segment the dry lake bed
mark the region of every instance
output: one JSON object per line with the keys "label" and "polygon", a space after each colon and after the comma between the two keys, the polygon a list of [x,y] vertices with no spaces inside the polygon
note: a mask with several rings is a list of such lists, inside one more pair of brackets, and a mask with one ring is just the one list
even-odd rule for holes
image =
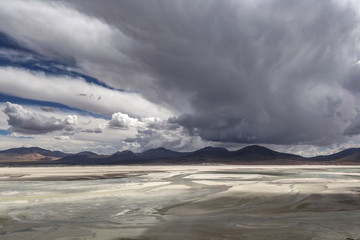
{"label": "dry lake bed", "polygon": [[231,239],[340,239],[360,239],[360,166],[110,166],[100,167],[48,167],[0,168],[0,240],[54,240],[79,240],[96,239],[100,240],[143,239],[182,239],[210,240]]}

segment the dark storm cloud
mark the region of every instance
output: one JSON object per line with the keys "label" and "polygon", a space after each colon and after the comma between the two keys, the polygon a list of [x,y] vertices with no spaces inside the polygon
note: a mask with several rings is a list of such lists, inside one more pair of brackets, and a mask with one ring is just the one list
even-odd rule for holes
{"label": "dark storm cloud", "polygon": [[[343,86],[349,91],[356,96],[357,100],[358,101],[359,101],[360,93],[360,66],[358,61],[350,70],[347,75],[344,82],[343,81]],[[350,123],[346,129],[345,128],[344,134],[347,135],[352,136],[360,134],[360,114],[358,114],[356,118],[352,119],[349,121]],[[357,108],[357,112],[360,112],[360,109],[358,104]]]}
{"label": "dark storm cloud", "polygon": [[[263,1],[213,1],[209,0],[179,1],[158,0],[136,1],[72,1],[63,5],[58,2],[51,5],[36,1],[33,7],[24,12],[30,16],[42,7],[73,23],[74,28],[63,28],[63,22],[54,21],[51,25],[42,20],[40,27],[30,25],[30,32],[19,19],[4,11],[0,29],[18,39],[28,35],[31,40],[21,39],[28,47],[51,57],[53,53],[72,59],[90,75],[94,75],[108,86],[137,92],[149,100],[159,105],[168,107],[174,114],[170,121],[174,127],[178,123],[192,134],[201,136],[205,140],[224,142],[285,144],[311,144],[324,145],[336,142],[349,132],[348,128],[357,122],[359,93],[357,64],[358,60],[359,18],[353,7],[338,1],[312,1],[308,0],[290,1],[277,0]],[[129,125],[140,125],[118,114],[111,119],[110,127],[123,128]],[[144,131],[139,136],[143,138],[154,136],[153,132]],[[66,11],[68,7],[73,8],[81,12]],[[46,15],[44,19],[53,20],[51,15]],[[7,24],[9,17],[14,21]]]}
{"label": "dark storm cloud", "polygon": [[348,124],[357,114],[355,107],[356,97],[344,87],[344,82],[357,59],[358,16],[351,8],[334,1],[277,1],[153,1],[109,1],[105,4],[95,1],[76,1],[77,8],[89,14],[100,18],[119,29],[136,41],[136,46],[128,54],[139,61],[148,75],[153,77],[152,88],[156,89],[156,97],[139,83],[134,83],[146,97],[154,101],[168,103],[181,113],[171,122],[176,122],[207,140],[249,143],[297,144],[304,143],[323,145],[339,140]]}

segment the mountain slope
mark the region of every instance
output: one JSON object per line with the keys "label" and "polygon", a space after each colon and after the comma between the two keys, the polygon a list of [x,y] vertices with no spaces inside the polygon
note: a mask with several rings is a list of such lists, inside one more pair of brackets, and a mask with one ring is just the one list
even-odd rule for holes
{"label": "mountain slope", "polygon": [[351,148],[344,150],[334,154],[328,155],[324,155],[313,157],[310,159],[319,160],[326,160],[324,161],[335,160],[345,158],[360,152],[360,148]]}
{"label": "mountain slope", "polygon": [[304,158],[298,155],[291,154],[274,151],[265,147],[256,145],[252,145],[252,146],[245,147],[237,151],[233,152],[232,157],[233,157],[239,160],[252,161],[264,161],[264,160],[268,161],[280,159],[295,160],[304,160]]}
{"label": "mountain slope", "polygon": [[20,148],[14,148],[2,151],[0,151],[0,163],[15,163],[24,162],[31,163],[40,162],[53,161],[57,160],[66,156],[67,154],[64,153],[59,151],[52,151],[36,147],[24,148],[26,147],[22,147]]}
{"label": "mountain slope", "polygon": [[0,151],[0,155],[22,155],[36,153],[40,154],[44,156],[55,157],[63,157],[67,155],[67,154],[64,153],[59,151],[52,151],[44,149],[37,147],[32,147],[28,148],[23,147],[19,148],[13,148],[6,150]]}
{"label": "mountain slope", "polygon": [[36,147],[28,148],[16,148],[0,151],[0,164],[50,164],[73,165],[115,165],[138,164],[244,164],[265,164],[269,165],[274,164],[287,164],[285,165],[300,164],[360,164],[360,149],[356,148],[348,149],[332,155],[307,158],[292,154],[278,152],[261,146],[253,145],[234,151],[230,151],[224,148],[216,147],[206,147],[193,152],[178,152],[163,148],[150,149],[141,153],[135,153],[128,150],[115,153],[111,155],[99,155],[95,153],[86,151],[73,154],[69,154],[57,151],[52,151]]}
{"label": "mountain slope", "polygon": [[154,149],[151,149],[137,154],[138,157],[142,159],[149,159],[166,158],[170,158],[183,156],[188,154],[189,153],[185,153],[173,151],[165,148],[158,148]]}
{"label": "mountain slope", "polygon": [[355,152],[354,154],[348,155],[344,157],[336,159],[337,160],[334,160],[335,163],[340,164],[360,164],[360,152]]}
{"label": "mountain slope", "polygon": [[229,152],[227,149],[218,147],[206,147],[193,152],[188,154],[187,157],[193,159],[203,159],[201,160],[208,159],[220,159],[220,158],[224,159],[229,157],[230,150]]}

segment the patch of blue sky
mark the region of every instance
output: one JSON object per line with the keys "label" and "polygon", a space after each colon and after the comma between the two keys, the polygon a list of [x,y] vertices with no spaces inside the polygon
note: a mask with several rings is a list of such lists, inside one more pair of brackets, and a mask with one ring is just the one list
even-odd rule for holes
{"label": "patch of blue sky", "polygon": [[0,135],[2,135],[7,136],[11,134],[11,132],[3,129],[0,129]]}
{"label": "patch of blue sky", "polygon": [[34,137],[26,136],[10,136],[12,137],[22,139],[34,139]]}
{"label": "patch of blue sky", "polygon": [[4,34],[0,32],[0,66],[8,66],[27,69],[33,71],[39,71],[44,73],[48,75],[59,76],[63,75],[72,77],[77,78],[83,78],[86,82],[94,84],[113,90],[124,92],[126,90],[111,87],[97,79],[77,71],[76,70],[76,61],[74,60],[61,61],[52,59],[49,58],[36,53],[21,46],[9,37]]}
{"label": "patch of blue sky", "polygon": [[38,55],[31,54],[18,52],[10,54],[6,54],[0,52],[0,66],[8,66],[26,69],[38,72],[42,72],[47,75],[60,76],[64,76],[62,75],[69,76],[75,78],[83,78],[86,82],[98,85],[112,90],[125,91],[122,89],[116,89],[111,87],[95,78],[92,77],[73,70],[75,68],[72,66],[63,64]]}
{"label": "patch of blue sky", "polygon": [[61,111],[70,112],[74,112],[80,115],[86,116],[90,116],[95,118],[99,118],[108,120],[112,119],[110,117],[99,114],[94,113],[76,108],[70,107],[66,105],[54,102],[36,100],[18,97],[4,94],[0,93],[0,102],[9,102],[22,105],[33,105],[41,107],[50,107],[56,109],[54,110],[58,109]]}
{"label": "patch of blue sky", "polygon": [[20,45],[15,41],[5,34],[1,32],[0,33],[0,47],[2,48],[6,48],[11,49],[18,50],[26,52],[32,52],[32,51],[26,48],[25,48]]}
{"label": "patch of blue sky", "polygon": [[320,146],[316,148],[318,149],[317,150],[321,152],[328,150],[328,147]]}
{"label": "patch of blue sky", "polygon": [[9,130],[0,129],[0,135],[1,135],[13,138],[26,139],[34,139],[34,137],[28,136],[11,136],[12,132],[8,131]]}

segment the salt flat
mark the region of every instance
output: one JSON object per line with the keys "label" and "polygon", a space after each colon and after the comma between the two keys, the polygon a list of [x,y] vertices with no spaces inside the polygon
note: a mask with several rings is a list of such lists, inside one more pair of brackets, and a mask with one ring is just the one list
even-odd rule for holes
{"label": "salt flat", "polygon": [[360,166],[195,166],[112,166],[90,167],[50,167],[0,168],[0,240],[25,239],[55,239],[59,240],[72,239],[224,239],[333,239],[360,238]]}

